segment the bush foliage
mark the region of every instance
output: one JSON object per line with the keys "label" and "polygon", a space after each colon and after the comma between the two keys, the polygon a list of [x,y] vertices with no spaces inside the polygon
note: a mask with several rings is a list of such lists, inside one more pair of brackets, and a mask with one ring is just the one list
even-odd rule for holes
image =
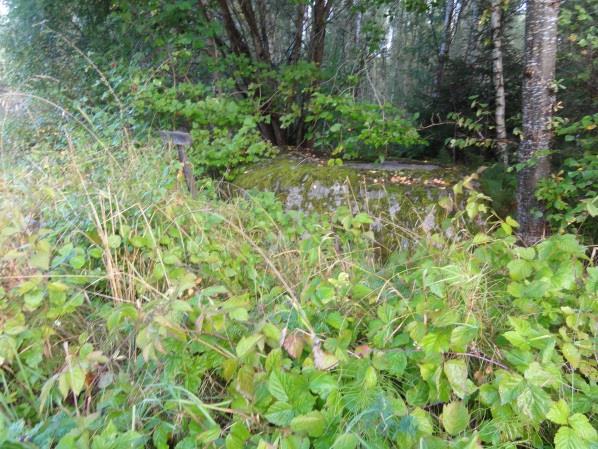
{"label": "bush foliage", "polygon": [[[131,147],[125,156],[131,167],[126,173],[111,152],[91,158],[75,154],[35,152],[17,168],[2,172],[0,334],[0,441],[4,447],[75,448],[190,447],[254,448],[521,447],[589,448],[596,444],[597,365],[596,348],[598,272],[574,235],[556,235],[529,249],[516,246],[516,222],[485,215],[484,195],[470,195],[465,213],[456,209],[445,219],[442,232],[430,235],[396,230],[396,251],[381,259],[366,214],[352,214],[346,207],[329,216],[286,212],[270,193],[222,203],[208,182],[197,201],[177,193],[179,167]],[[457,188],[454,204],[460,204],[468,182]],[[486,218],[470,232],[464,221]]]}

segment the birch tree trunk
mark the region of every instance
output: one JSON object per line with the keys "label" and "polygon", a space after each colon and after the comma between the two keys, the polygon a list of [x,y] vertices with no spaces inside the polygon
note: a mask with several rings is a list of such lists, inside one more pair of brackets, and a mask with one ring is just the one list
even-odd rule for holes
{"label": "birch tree trunk", "polygon": [[535,192],[538,182],[550,174],[550,162],[548,156],[542,153],[550,148],[553,135],[552,126],[552,115],[555,102],[555,92],[553,87],[557,46],[557,23],[560,0],[528,0],[527,7],[525,45],[525,63],[522,96],[523,100],[522,109],[522,139],[518,151],[519,162],[526,165],[518,174],[517,197],[517,215],[520,226],[520,237],[524,244],[534,244],[544,235],[545,222],[542,212],[542,207],[535,197]]}
{"label": "birch tree trunk", "polygon": [[452,21],[455,4],[455,0],[446,0],[444,12],[443,28],[440,40],[438,55],[438,61],[434,85],[434,91],[433,95],[436,99],[440,94],[440,91],[444,77],[444,72],[450,49]]}
{"label": "birch tree trunk", "polygon": [[503,0],[492,0],[491,11],[491,23],[493,46],[492,56],[493,62],[493,78],[495,90],[495,115],[496,137],[496,147],[498,155],[505,166],[508,166],[507,139],[505,120],[505,97],[503,67],[503,54],[502,49],[503,27]]}

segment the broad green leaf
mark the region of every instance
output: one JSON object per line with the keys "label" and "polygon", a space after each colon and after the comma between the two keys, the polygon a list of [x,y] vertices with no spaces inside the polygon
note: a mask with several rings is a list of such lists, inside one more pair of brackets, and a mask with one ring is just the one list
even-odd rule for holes
{"label": "broad green leaf", "polygon": [[551,401],[550,397],[541,387],[534,385],[527,385],[519,395],[517,398],[517,405],[522,414],[528,417],[533,422],[538,423],[545,419],[548,412],[551,406]]}
{"label": "broad green leaf", "polygon": [[152,441],[156,449],[169,449],[168,440],[171,432],[171,428],[166,422],[162,422],[154,428],[152,437]]}
{"label": "broad green leaf", "polygon": [[432,435],[434,431],[434,426],[429,413],[424,410],[420,408],[416,408],[411,412],[411,416],[415,418],[417,425],[417,429],[421,434],[428,435]]}
{"label": "broad green leaf", "polygon": [[296,432],[306,433],[312,437],[319,437],[324,433],[326,422],[324,415],[318,411],[314,411],[304,415],[295,417],[290,424],[292,430]]}
{"label": "broad green leaf", "polygon": [[309,449],[310,445],[309,438],[301,436],[294,435],[290,435],[283,438],[282,437],[280,449]]}
{"label": "broad green leaf", "polygon": [[272,371],[268,381],[268,389],[271,395],[278,400],[282,402],[289,402],[289,394],[288,396],[290,382],[286,373],[282,372]]}
{"label": "broad green leaf", "polygon": [[568,404],[561,398],[558,402],[553,403],[546,417],[553,422],[557,424],[563,425],[567,425],[570,412]]}
{"label": "broad green leaf", "polygon": [[470,419],[468,411],[465,405],[460,401],[447,404],[444,405],[441,420],[445,429],[450,435],[454,436],[464,431],[468,427]]}
{"label": "broad green leaf", "polygon": [[54,305],[63,305],[66,301],[66,294],[69,288],[68,286],[61,282],[53,282],[47,285],[48,293],[50,302]]}
{"label": "broad green leaf", "polygon": [[218,439],[221,434],[221,430],[219,426],[214,426],[200,433],[197,437],[197,442],[206,444],[211,443]]}
{"label": "broad green leaf", "polygon": [[319,396],[323,399],[326,399],[330,394],[332,392],[338,389],[338,383],[336,378],[327,373],[320,372],[316,372],[315,376],[311,380],[309,384],[310,390]]}
{"label": "broad green leaf", "polygon": [[373,358],[373,364],[378,370],[385,371],[396,377],[402,376],[407,365],[407,359],[404,351],[400,350],[392,350],[394,351],[376,352]]}
{"label": "broad green leaf", "polygon": [[82,255],[75,255],[69,260],[69,264],[74,268],[76,269],[80,269],[84,266],[86,261],[84,256]]}
{"label": "broad green leaf", "polygon": [[78,366],[74,366],[69,369],[61,374],[59,378],[59,389],[64,399],[71,391],[76,397],[80,394],[84,387],[85,383],[85,372]]}
{"label": "broad green leaf", "polygon": [[556,434],[554,440],[555,445],[555,449],[588,449],[589,445],[570,427],[561,427]]}
{"label": "broad green leaf", "polygon": [[498,384],[498,389],[501,401],[503,405],[516,400],[524,386],[525,386],[523,378],[519,375],[503,371],[501,370],[497,376]]}
{"label": "broad green leaf", "polygon": [[369,366],[366,371],[364,377],[363,384],[364,388],[369,389],[370,389],[376,386],[377,384],[378,379],[377,375],[376,370],[373,366]]}
{"label": "broad green leaf", "polygon": [[33,311],[38,308],[41,304],[43,300],[44,296],[44,292],[41,290],[35,290],[28,293],[23,296],[23,298],[25,305],[25,310],[29,311]]}
{"label": "broad green leaf", "polygon": [[245,443],[249,438],[251,436],[249,431],[243,423],[239,422],[235,422],[232,426],[228,436],[226,437],[225,442],[226,449],[244,449]]}
{"label": "broad green leaf", "polygon": [[263,335],[259,334],[255,334],[253,335],[247,336],[240,339],[236,347],[236,353],[239,358],[242,358],[249,354],[254,347],[263,339]]}
{"label": "broad green leaf", "polygon": [[455,394],[462,399],[469,394],[473,393],[477,387],[468,379],[468,371],[467,366],[463,360],[454,359],[444,362],[444,372]]}
{"label": "broad green leaf", "polygon": [[562,347],[562,352],[567,361],[571,364],[572,367],[576,369],[579,367],[581,360],[581,355],[579,351],[573,344],[569,343],[565,343]]}
{"label": "broad green leaf", "polygon": [[461,325],[454,328],[451,333],[450,341],[450,345],[453,350],[457,352],[466,352],[468,344],[475,339],[477,335],[478,331],[478,327],[476,326]]}
{"label": "broad green leaf", "polygon": [[425,335],[421,342],[421,346],[422,345],[426,353],[430,354],[447,352],[449,349],[450,338],[450,334],[442,330],[436,330]]}
{"label": "broad green leaf", "polygon": [[598,434],[596,430],[589,421],[587,417],[580,413],[576,413],[568,418],[569,424],[573,429],[577,435],[587,441],[594,442],[598,442]]}
{"label": "broad green leaf", "polygon": [[29,261],[29,265],[34,268],[37,268],[41,270],[47,270],[49,269],[51,254],[52,247],[50,242],[43,240],[36,243],[36,251],[30,256]]}
{"label": "broad green leaf", "polygon": [[531,275],[533,271],[533,268],[530,262],[524,259],[515,259],[508,263],[507,266],[511,279],[518,281],[525,279]]}
{"label": "broad green leaf", "polygon": [[335,439],[332,449],[354,449],[358,447],[359,441],[358,437],[353,433],[346,433],[339,436]]}
{"label": "broad green leaf", "polygon": [[276,425],[281,426],[288,426],[295,415],[295,414],[291,405],[285,402],[277,401],[269,407],[267,411],[264,415],[268,421]]}
{"label": "broad green leaf", "polygon": [[108,237],[107,241],[110,248],[115,249],[119,247],[120,247],[122,240],[120,236],[115,234],[113,234]]}
{"label": "broad green leaf", "polygon": [[525,371],[524,376],[530,384],[536,385],[541,387],[553,385],[558,381],[553,374],[543,369],[541,365],[537,362],[532,362],[529,366]]}

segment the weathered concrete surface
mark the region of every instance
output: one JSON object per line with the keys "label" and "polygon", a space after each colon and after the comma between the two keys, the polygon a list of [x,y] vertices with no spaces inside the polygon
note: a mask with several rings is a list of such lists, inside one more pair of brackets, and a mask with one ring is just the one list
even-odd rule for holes
{"label": "weathered concrete surface", "polygon": [[389,222],[412,226],[417,225],[432,229],[436,227],[434,210],[439,197],[448,194],[452,185],[462,177],[462,173],[457,169],[408,161],[393,161],[382,164],[358,163],[347,163],[341,166],[329,166],[323,161],[294,154],[288,154],[251,167],[237,177],[233,183],[243,189],[255,189],[275,192],[289,210],[315,211],[320,212],[334,211],[342,206],[348,206],[354,213],[366,212],[376,219],[375,227],[381,227],[384,222]]}

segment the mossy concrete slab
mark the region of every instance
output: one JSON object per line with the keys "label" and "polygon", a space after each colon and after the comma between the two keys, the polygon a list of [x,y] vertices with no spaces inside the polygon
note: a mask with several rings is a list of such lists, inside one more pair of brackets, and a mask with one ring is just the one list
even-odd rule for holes
{"label": "mossy concrete slab", "polygon": [[284,203],[288,210],[314,211],[322,213],[331,212],[342,206],[347,206],[354,212],[367,212],[380,224],[385,220],[403,224],[413,224],[417,222],[426,226],[434,227],[434,217],[429,215],[440,197],[449,193],[451,186],[461,178],[463,174],[458,168],[408,161],[393,161],[382,164],[348,163],[338,166],[328,166],[324,161],[295,154],[284,154],[275,159],[255,165],[247,169],[236,178],[233,184],[245,190],[255,189],[274,192]]}

